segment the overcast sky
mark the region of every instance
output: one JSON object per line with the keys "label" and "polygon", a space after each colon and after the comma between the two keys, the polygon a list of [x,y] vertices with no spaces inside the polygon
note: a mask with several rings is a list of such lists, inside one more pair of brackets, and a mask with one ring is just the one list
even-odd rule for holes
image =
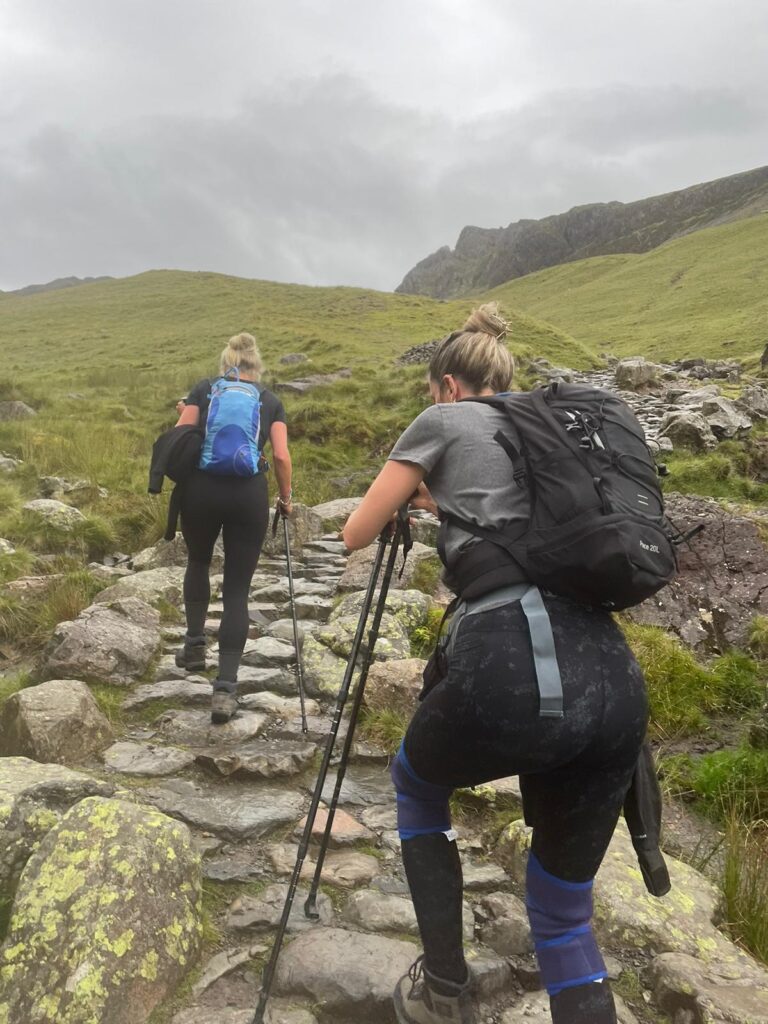
{"label": "overcast sky", "polygon": [[761,0],[270,0],[1,0],[0,19],[0,288],[8,289],[67,275],[128,275],[156,267],[206,270],[284,281],[393,288],[417,260],[455,239],[463,225],[500,226],[523,217],[541,217],[587,202],[636,199],[768,163],[768,4]]}

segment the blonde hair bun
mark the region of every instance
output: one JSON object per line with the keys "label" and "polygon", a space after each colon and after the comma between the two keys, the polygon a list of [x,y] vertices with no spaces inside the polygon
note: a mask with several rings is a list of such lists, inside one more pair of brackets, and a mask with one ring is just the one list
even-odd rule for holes
{"label": "blonde hair bun", "polygon": [[263,371],[262,359],[254,337],[248,333],[242,332],[230,338],[220,357],[220,372],[222,376],[232,370],[236,370],[258,381]]}
{"label": "blonde hair bun", "polygon": [[498,302],[484,304],[474,309],[463,326],[463,330],[468,333],[481,333],[489,335],[500,340],[505,337],[509,329],[509,323],[500,315]]}

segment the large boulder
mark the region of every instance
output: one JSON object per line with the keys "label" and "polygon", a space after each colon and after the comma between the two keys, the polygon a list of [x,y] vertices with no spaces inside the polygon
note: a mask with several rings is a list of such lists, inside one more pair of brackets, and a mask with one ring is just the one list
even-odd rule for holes
{"label": "large boulder", "polygon": [[673,409],[664,414],[659,427],[659,436],[669,438],[675,448],[688,448],[694,451],[704,451],[716,447],[717,439],[710,425],[700,412],[693,410],[685,410]]}
{"label": "large boulder", "polygon": [[705,526],[703,532],[678,549],[680,573],[669,585],[641,604],[623,613],[636,622],[671,630],[690,646],[722,651],[732,646],[743,647],[748,643],[752,620],[757,614],[768,615],[768,588],[764,585],[768,574],[768,548],[759,522],[742,515],[729,512],[713,500],[671,493],[666,495],[667,512],[677,527],[684,532],[700,524]]}
{"label": "large boulder", "polygon": [[741,396],[736,403],[740,410],[746,414],[750,419],[758,419],[763,420],[768,419],[768,390],[758,385],[749,385],[744,388]]}
{"label": "large boulder", "polygon": [[308,694],[319,697],[335,697],[339,692],[346,669],[347,659],[335,654],[313,634],[305,637],[302,647],[302,663],[305,686]]}
{"label": "large boulder", "polygon": [[[156,544],[137,553],[131,560],[132,569],[136,572],[143,572],[148,570],[164,568],[170,566],[179,566],[186,567],[188,554],[187,548],[182,534],[178,533],[172,541],[161,540]],[[223,543],[220,537],[216,542],[210,568],[211,573],[219,573],[223,571],[224,558]]]}
{"label": "large boulder", "polygon": [[76,508],[58,500],[45,498],[41,498],[27,502],[22,509],[34,520],[50,528],[63,533],[72,533],[79,525],[85,521],[84,515]]}
{"label": "large boulder", "polygon": [[[381,660],[406,658],[410,653],[410,643],[408,635],[402,624],[392,615],[386,613],[381,616],[374,651],[376,659]],[[336,655],[345,659],[349,657],[359,622],[359,615],[345,615],[337,618],[319,628],[313,636]]]}
{"label": "large boulder", "polygon": [[[594,929],[599,941],[609,948],[632,949],[655,955],[666,953],[682,953],[731,972],[732,977],[751,977],[757,967],[753,959],[728,939],[716,926],[722,918],[722,893],[702,875],[687,864],[667,856],[672,886],[671,891],[661,899],[651,896],[646,889],[626,827],[622,820],[617,828],[596,878],[594,890]],[[522,821],[514,821],[503,834],[496,852],[517,882],[524,882],[530,833]]]}
{"label": "large boulder", "polygon": [[202,940],[200,861],[185,827],[155,811],[119,800],[88,797],[71,809],[47,834],[26,864],[18,886],[5,943],[0,951],[0,1020],[6,1024],[84,1024],[101,1020],[114,1024],[144,1024],[156,1006],[173,992],[195,961]]}
{"label": "large boulder", "polygon": [[0,421],[6,421],[30,418],[36,415],[36,411],[22,401],[2,401],[0,404]]}
{"label": "large boulder", "polygon": [[738,436],[742,436],[751,430],[752,422],[749,417],[739,410],[735,403],[726,398],[720,396],[706,399],[702,406],[702,414],[717,439],[722,440]]}
{"label": "large boulder", "polygon": [[372,664],[364,693],[364,700],[366,707],[372,710],[388,710],[400,713],[409,719],[418,707],[418,697],[423,685],[423,673],[426,662],[418,657],[399,660],[391,660]]}
{"label": "large boulder", "polygon": [[[352,552],[348,560],[347,565],[338,585],[338,589],[343,592],[364,590],[368,586],[378,547],[378,542],[365,548]],[[422,561],[435,558],[435,549],[415,541],[408,556],[401,576],[402,560],[402,553],[398,557],[396,569],[391,579],[390,588],[394,590],[412,590],[412,583]]]}
{"label": "large boulder", "polygon": [[169,565],[139,572],[123,578],[97,595],[96,599],[98,603],[110,603],[127,598],[135,598],[154,606],[161,602],[166,602],[178,606],[182,604],[183,594],[184,567],[176,565]]}
{"label": "large boulder", "polygon": [[[418,590],[389,590],[385,606],[386,613],[396,619],[408,632],[425,624],[432,604],[429,596]],[[354,592],[344,597],[334,609],[330,616],[331,621],[344,617],[355,616],[359,617],[363,607],[365,596],[362,592]],[[374,606],[380,595],[380,590],[374,594]]]}
{"label": "large boulder", "polygon": [[162,643],[159,614],[147,604],[134,597],[126,597],[108,604],[96,603],[87,608],[73,621],[61,623],[57,626],[43,663],[43,675],[47,678],[74,678],[107,682],[119,686],[126,686],[143,677],[160,649]]}
{"label": "large boulder", "polygon": [[731,966],[707,963],[692,955],[669,952],[656,957],[650,966],[649,979],[658,1006],[675,1021],[727,1022],[727,1024],[768,1024],[768,972],[755,964],[754,969],[734,972]]}
{"label": "large boulder", "polygon": [[323,528],[326,532],[340,531],[353,511],[362,503],[362,497],[352,497],[336,499],[314,506],[313,511],[322,518]]}
{"label": "large boulder", "polygon": [[[296,503],[288,520],[289,543],[292,553],[298,554],[303,546],[312,541],[320,539],[325,531],[322,517],[312,508],[302,504]],[[267,532],[262,550],[264,554],[271,555],[284,554],[285,550],[284,530],[280,524],[274,536],[270,527]]]}
{"label": "large boulder", "polygon": [[[275,978],[275,989],[277,993],[308,996],[323,1007],[324,1012],[341,1016],[360,1015],[378,1011],[391,1004],[393,987],[415,959],[416,948],[409,942],[352,932],[334,928],[326,928],[302,933],[283,951]],[[333,971],[327,968],[333,963]]]}
{"label": "large boulder", "polygon": [[633,391],[653,385],[659,382],[662,368],[646,360],[642,357],[632,357],[621,360],[615,367],[615,380],[618,388]]}
{"label": "large boulder", "polygon": [[41,764],[23,757],[1,757],[0,762],[0,893],[7,894],[12,892],[24,864],[45,835],[70,807],[89,796],[111,796],[114,791],[113,785],[57,764]]}
{"label": "large boulder", "polygon": [[57,679],[21,690],[9,697],[0,708],[0,756],[27,756],[41,762],[76,763],[103,749],[112,742],[113,732],[109,722],[100,710],[88,686],[77,680]]}

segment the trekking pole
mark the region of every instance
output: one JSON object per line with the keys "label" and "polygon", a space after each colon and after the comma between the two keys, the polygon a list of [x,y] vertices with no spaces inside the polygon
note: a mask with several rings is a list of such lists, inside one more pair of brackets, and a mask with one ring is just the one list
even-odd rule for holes
{"label": "trekking pole", "polygon": [[350,688],[366,625],[389,537],[389,528],[381,533],[360,616],[343,679],[338,695],[333,718],[306,821],[298,849],[297,856],[270,957],[264,972],[261,992],[252,1024],[262,1024],[278,960],[307,852],[340,725],[341,719]]}
{"label": "trekking pole", "polygon": [[358,680],[341,757],[337,769],[337,775],[333,795],[328,809],[326,825],[317,858],[315,870],[308,897],[304,904],[305,915],[312,920],[319,920],[316,902],[325,858],[330,841],[334,819],[339,800],[354,737],[354,733],[364,694],[368,673],[374,657],[374,651],[398,552],[399,543],[407,537],[404,547],[409,548],[409,528],[405,512],[400,512],[394,536],[368,638],[368,643]]}
{"label": "trekking pole", "polygon": [[[296,653],[298,689],[300,704],[302,732],[306,734],[308,729],[305,706],[305,695],[299,632],[295,602],[294,585],[287,516],[282,516],[283,522],[287,569],[294,638]],[[276,533],[278,517],[282,514],[276,509],[273,524],[273,537]]]}

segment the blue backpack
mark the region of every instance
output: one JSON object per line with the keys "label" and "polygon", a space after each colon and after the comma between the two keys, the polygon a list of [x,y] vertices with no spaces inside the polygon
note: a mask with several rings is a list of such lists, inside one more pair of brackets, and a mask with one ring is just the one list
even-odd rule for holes
{"label": "blue backpack", "polygon": [[218,379],[212,384],[205,434],[200,457],[199,468],[213,474],[246,477],[256,475],[259,471],[260,392],[254,384],[240,380],[239,373],[235,368],[234,379],[227,376]]}

